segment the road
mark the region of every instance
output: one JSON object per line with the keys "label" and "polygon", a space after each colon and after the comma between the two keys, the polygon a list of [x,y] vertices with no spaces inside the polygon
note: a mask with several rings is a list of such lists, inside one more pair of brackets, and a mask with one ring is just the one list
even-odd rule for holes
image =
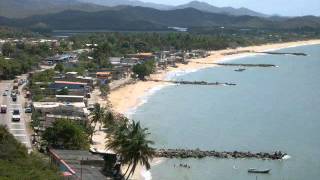
{"label": "road", "polygon": [[[19,89],[20,94],[18,97],[16,102],[13,102],[11,97],[10,95],[13,85],[13,81],[0,81],[0,92],[1,94],[0,99],[0,103],[4,105],[7,105],[7,113],[5,114],[1,114],[0,117],[0,124],[5,125],[6,125],[9,130],[14,136],[14,137],[22,143],[26,145],[28,151],[31,151],[32,149],[30,138],[30,136],[27,130],[28,124],[27,122],[30,122],[30,115],[25,114],[24,112],[24,108],[25,100],[23,96],[22,90],[23,86],[20,86]],[[15,109],[19,109],[21,118],[19,122],[12,122],[11,118],[12,116],[12,111]],[[2,95],[7,89],[9,90],[8,94],[9,95],[5,96]],[[19,78],[26,78],[26,75],[23,75]]]}

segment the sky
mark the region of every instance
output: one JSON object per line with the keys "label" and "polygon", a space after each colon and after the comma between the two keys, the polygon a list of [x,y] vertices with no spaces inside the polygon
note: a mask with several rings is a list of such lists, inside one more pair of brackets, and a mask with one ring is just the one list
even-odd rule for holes
{"label": "sky", "polygon": [[[292,16],[313,15],[320,16],[320,0],[200,0],[215,6],[221,7],[224,6],[229,6],[238,8],[240,7],[244,7],[260,12],[272,15],[277,14],[277,15]],[[192,0],[141,0],[141,1],[172,5],[178,5],[186,3]]]}

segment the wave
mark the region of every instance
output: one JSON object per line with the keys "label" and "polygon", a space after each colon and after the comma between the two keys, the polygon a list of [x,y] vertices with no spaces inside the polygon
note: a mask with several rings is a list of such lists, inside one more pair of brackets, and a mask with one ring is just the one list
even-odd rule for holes
{"label": "wave", "polygon": [[144,180],[151,180],[152,178],[151,172],[144,169],[141,171],[141,175]]}
{"label": "wave", "polygon": [[127,111],[123,114],[129,118],[131,118],[136,112],[139,107],[148,102],[148,99],[154,94],[158,91],[167,86],[172,85],[170,84],[167,85],[163,84],[161,85],[159,85],[152,88],[147,91],[143,96],[138,99],[138,101],[139,103],[135,106],[127,110]]}
{"label": "wave", "polygon": [[286,155],[282,157],[282,160],[287,160],[291,158],[291,156],[290,155]]}
{"label": "wave", "polygon": [[[143,167],[140,173],[141,177],[145,180],[150,180],[152,179],[152,175],[150,169],[149,171],[144,168]],[[162,163],[164,160],[163,158],[158,158],[154,159],[151,163],[151,166],[156,166]]]}
{"label": "wave", "polygon": [[167,73],[165,79],[166,80],[172,80],[176,78],[174,77],[177,77],[182,76],[187,74],[196,72],[202,69],[198,68],[196,69],[182,70],[178,70],[170,72]]}

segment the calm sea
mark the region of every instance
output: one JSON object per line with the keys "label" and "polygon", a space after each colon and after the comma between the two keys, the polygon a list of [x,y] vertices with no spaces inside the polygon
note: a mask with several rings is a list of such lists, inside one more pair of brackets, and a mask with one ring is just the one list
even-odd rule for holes
{"label": "calm sea", "polygon": [[[286,152],[292,157],[288,160],[274,161],[266,160],[226,159],[216,159],[212,158],[179,160],[180,159],[167,160],[152,167],[152,179],[161,180],[253,180],[313,180],[320,179],[320,45],[304,46],[279,50],[281,52],[304,52],[310,56],[272,55],[261,55],[232,60],[237,63],[265,63],[278,65],[278,68],[248,68],[242,72],[236,72],[234,67],[215,67],[176,77],[176,79],[191,80],[203,80],[213,82],[230,82],[237,83],[237,86],[168,86],[158,91],[143,105],[138,108],[133,118],[141,121],[143,125],[149,128],[152,133],[151,139],[155,141],[158,148],[199,148],[205,150],[252,151],[256,152],[260,151],[271,152],[278,150]],[[271,174],[255,175],[246,173],[248,168],[272,168]],[[192,168],[174,168],[174,164],[189,164]]]}

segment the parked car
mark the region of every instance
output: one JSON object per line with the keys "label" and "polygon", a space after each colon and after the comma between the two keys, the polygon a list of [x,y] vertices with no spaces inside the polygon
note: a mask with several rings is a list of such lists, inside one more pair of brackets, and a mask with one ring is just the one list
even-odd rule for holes
{"label": "parked car", "polygon": [[31,107],[27,107],[26,109],[25,107],[25,113],[32,113],[32,108]]}
{"label": "parked car", "polygon": [[6,113],[7,111],[7,105],[1,105],[1,106],[0,110],[1,108],[1,113]]}
{"label": "parked car", "polygon": [[6,92],[7,91],[3,92],[3,94],[1,95],[6,96],[9,94]]}

